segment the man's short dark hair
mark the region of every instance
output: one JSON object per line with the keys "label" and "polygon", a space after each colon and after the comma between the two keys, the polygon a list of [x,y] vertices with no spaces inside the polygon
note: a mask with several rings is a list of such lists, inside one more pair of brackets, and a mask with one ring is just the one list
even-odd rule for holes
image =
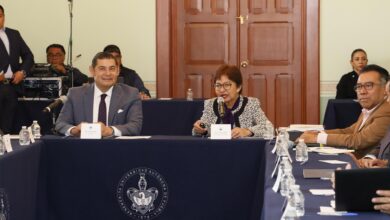
{"label": "man's short dark hair", "polygon": [[92,61],[92,66],[94,69],[97,65],[98,60],[105,59],[113,59],[118,67],[118,64],[119,66],[117,59],[115,59],[115,57],[111,54],[107,52],[101,52],[97,53],[94,57]]}
{"label": "man's short dark hair", "polygon": [[57,48],[61,50],[64,54],[66,53],[64,47],[60,44],[53,44],[49,45],[46,49],[46,53],[48,53],[49,49],[53,48]]}
{"label": "man's short dark hair", "polygon": [[389,74],[387,70],[384,68],[378,65],[374,64],[370,64],[362,68],[360,74],[362,74],[373,71],[378,73],[380,76],[380,80],[382,84],[386,84],[389,78]]}
{"label": "man's short dark hair", "polygon": [[4,15],[4,7],[3,9],[2,5],[0,5],[0,9],[3,13]]}
{"label": "man's short dark hair", "polygon": [[121,55],[121,52],[118,46],[111,44],[112,45],[107,45],[103,50],[103,52],[112,53],[119,53],[117,54]]}

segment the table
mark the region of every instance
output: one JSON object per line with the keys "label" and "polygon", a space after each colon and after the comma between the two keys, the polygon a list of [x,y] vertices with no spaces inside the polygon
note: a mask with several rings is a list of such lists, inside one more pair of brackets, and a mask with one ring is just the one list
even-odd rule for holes
{"label": "table", "polygon": [[[39,181],[39,220],[52,219],[129,219],[121,210],[117,196],[118,187],[125,174],[137,167],[146,167],[154,170],[163,176],[168,187],[168,202],[163,212],[155,219],[159,220],[186,219],[223,219],[227,220],[248,219],[260,219],[263,196],[264,151],[265,141],[261,139],[221,140],[212,140],[204,138],[186,137],[154,137],[150,139],[126,140],[96,140],[62,139],[54,138],[44,139],[44,146],[42,150],[40,173],[45,175]],[[159,188],[158,181],[154,180],[151,176],[147,176],[147,187],[157,187],[162,194],[164,190]],[[137,188],[138,182],[141,177],[137,174],[126,188],[132,187]]]}
{"label": "table", "polygon": [[[345,219],[347,218],[352,220],[381,219],[389,219],[389,216],[378,212],[366,212],[368,213],[361,212],[356,216],[339,216],[341,217],[333,216],[323,216],[317,215],[320,206],[330,206],[330,202],[333,198],[333,196],[315,196],[310,193],[308,189],[332,189],[330,180],[312,179],[303,179],[303,169],[310,168],[331,169],[335,169],[338,167],[345,167],[341,165],[335,165],[318,162],[322,159],[347,161],[352,163],[352,159],[348,156],[344,154],[342,155],[328,155],[326,156],[315,153],[309,153],[309,161],[303,165],[299,165],[293,158],[293,174],[305,197],[305,215],[300,219],[306,219],[310,220],[317,219],[321,220],[332,219]],[[274,167],[274,163],[276,156],[270,153],[274,145],[267,144],[265,149],[267,154],[266,161],[264,203],[262,219],[266,220],[269,219],[280,219],[282,215],[281,204],[283,204],[284,198],[279,193],[275,193],[272,189],[275,179],[271,179],[270,177]],[[295,152],[290,151],[291,156],[295,156]]]}
{"label": "table", "polygon": [[[147,100],[142,101],[143,113],[143,125],[141,135],[191,135],[191,131],[193,126],[193,123],[201,117],[203,109],[203,100],[185,101],[187,100]],[[52,130],[51,130],[53,122],[51,114],[42,112],[45,107],[49,105],[52,101],[48,100],[26,100],[24,101],[19,101],[16,111],[15,122],[12,131],[13,134],[18,134],[22,125],[30,126],[33,120],[37,120],[41,127],[42,134],[53,134]],[[54,110],[55,116],[59,114],[60,108]]]}
{"label": "table", "polygon": [[[46,220],[51,219],[130,219],[125,213],[122,204],[131,205],[129,201],[125,203],[119,202],[118,195],[122,195],[123,189],[142,188],[140,166],[146,174],[147,189],[156,187],[163,196],[167,192],[168,200],[161,213],[153,219],[160,220],[171,219],[267,219],[280,219],[282,213],[280,207],[284,198],[271,190],[274,180],[270,178],[275,158],[270,152],[273,145],[264,140],[253,138],[234,140],[211,140],[203,138],[176,136],[155,136],[150,139],[122,140],[115,139],[93,140],[84,140],[51,136],[47,136],[28,147],[17,146],[15,151],[0,158],[0,189],[6,191],[9,199],[12,219]],[[337,166],[317,162],[325,156],[309,153],[309,162],[302,166],[294,163],[293,173],[305,196],[305,216],[301,219],[345,219],[345,217],[323,216],[316,215],[320,205],[328,205],[332,197],[314,196],[308,193],[308,188],[330,188],[330,182],[317,179],[302,179],[302,168],[333,168]],[[352,219],[388,219],[388,215],[370,212],[348,217]],[[329,156],[325,159],[338,159],[351,161],[346,155],[340,156]],[[156,208],[165,201],[161,198],[156,200]]]}
{"label": "table", "polygon": [[6,217],[8,219],[35,219],[37,204],[36,205],[37,193],[37,188],[39,168],[40,158],[40,151],[43,143],[39,141],[27,147],[19,146],[16,141],[12,141],[14,148],[13,152],[0,156],[0,195],[0,199],[2,196],[9,198],[2,201],[10,209],[6,212],[11,215]]}
{"label": "table", "polygon": [[323,124],[325,129],[345,128],[351,125],[356,122],[361,112],[361,106],[357,101],[345,99],[329,99],[325,112]]}

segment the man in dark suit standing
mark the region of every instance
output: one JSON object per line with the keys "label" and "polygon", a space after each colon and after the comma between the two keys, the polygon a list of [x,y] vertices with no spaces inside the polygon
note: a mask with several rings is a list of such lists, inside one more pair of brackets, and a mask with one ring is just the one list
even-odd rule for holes
{"label": "man in dark suit standing", "polygon": [[94,78],[94,83],[78,87],[71,88],[68,93],[67,100],[64,105],[59,116],[55,127],[58,132],[67,136],[80,136],[81,132],[81,124],[85,122],[90,123],[100,123],[103,137],[116,136],[122,136],[139,135],[142,127],[142,104],[137,89],[124,84],[116,84],[119,73],[119,65],[115,57],[108,53],[100,52],[94,58],[89,71]]}
{"label": "man in dark suit standing", "polygon": [[[17,105],[17,98],[22,92],[22,82],[25,77],[27,72],[29,72],[34,62],[33,54],[17,30],[5,28],[4,23],[5,18],[4,9],[0,4],[0,128],[5,133],[10,133],[11,131],[15,109]],[[18,63],[21,57],[23,63]]]}

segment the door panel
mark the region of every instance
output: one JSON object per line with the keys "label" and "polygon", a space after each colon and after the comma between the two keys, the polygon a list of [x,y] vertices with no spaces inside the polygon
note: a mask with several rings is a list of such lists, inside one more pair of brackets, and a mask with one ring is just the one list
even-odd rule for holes
{"label": "door panel", "polygon": [[[236,39],[237,33],[237,28],[235,19],[237,6],[235,0],[174,0],[172,6],[172,10],[178,19],[173,18],[172,23],[173,31],[172,29],[173,69],[173,97],[184,98],[188,88],[192,89],[194,94],[194,98],[209,98],[214,96],[210,79],[220,65],[226,63],[236,63],[237,57],[237,43]],[[190,74],[197,74],[196,83],[190,83],[191,79]],[[182,82],[188,81],[187,84]],[[200,84],[199,80],[203,81]]]}
{"label": "door panel", "polygon": [[[184,98],[188,88],[192,88],[195,98],[209,98],[214,96],[213,77],[218,66],[225,63],[240,66],[243,76],[243,94],[259,98],[261,102],[261,106],[270,120],[277,126],[286,126],[292,123],[319,123],[319,60],[318,51],[319,47],[318,34],[319,0],[157,0],[158,24],[157,30],[158,66],[157,81],[159,94],[166,95],[176,98]],[[169,45],[166,45],[166,31],[169,32]],[[164,53],[169,57],[170,61],[167,66],[167,60]]]}
{"label": "door panel", "polygon": [[[247,1],[240,1],[240,14],[244,16],[248,16],[248,21],[240,25],[240,61],[248,61],[249,65],[245,68],[241,68],[245,81],[249,81],[252,75],[261,72],[266,82],[266,89],[256,89],[244,90],[244,94],[261,99],[262,107],[269,119],[277,126],[287,126],[293,123],[299,123],[302,119],[301,75],[302,51],[301,43],[302,37],[302,23],[301,19],[302,13],[302,9],[301,0],[290,1],[278,0],[268,0],[265,5],[265,1],[249,1],[253,4],[247,4]],[[264,84],[258,84],[251,87],[257,86],[260,87]],[[259,94],[259,91],[265,92],[265,94]],[[266,101],[263,97],[267,97]]]}

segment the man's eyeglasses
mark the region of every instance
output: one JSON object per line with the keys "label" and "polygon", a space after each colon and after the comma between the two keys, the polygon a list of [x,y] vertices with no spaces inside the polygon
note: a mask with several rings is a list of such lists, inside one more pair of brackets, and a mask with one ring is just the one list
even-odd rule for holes
{"label": "man's eyeglasses", "polygon": [[356,84],[354,87],[355,91],[360,91],[364,88],[367,91],[372,90],[375,84],[376,85],[381,85],[381,83],[378,83],[369,82],[361,84]]}
{"label": "man's eyeglasses", "polygon": [[214,85],[215,89],[221,90],[222,88],[222,86],[225,90],[229,90],[231,88],[232,84],[233,83],[227,83],[219,84],[221,83],[217,83]]}

